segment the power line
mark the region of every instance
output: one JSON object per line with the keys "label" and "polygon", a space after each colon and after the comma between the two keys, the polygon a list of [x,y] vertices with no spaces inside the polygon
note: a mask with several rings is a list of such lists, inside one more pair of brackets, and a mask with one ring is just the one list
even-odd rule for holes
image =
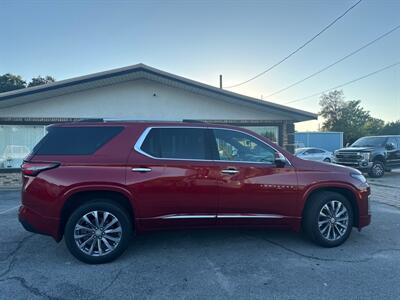
{"label": "power line", "polygon": [[392,33],[400,28],[400,24],[389,31],[381,35],[375,39],[347,55],[336,61],[304,78],[298,81],[293,83],[288,86],[270,94],[266,96],[267,98],[273,96],[289,89],[325,71],[337,64],[354,55],[385,37]]}
{"label": "power line", "polygon": [[334,25],[334,24],[342,18],[355,7],[363,0],[358,0],[358,1],[330,23],[314,36],[288,55],[281,60],[262,72],[243,82],[233,85],[225,87],[226,88],[231,88],[239,86],[249,82],[265,74],[273,69],[288,59],[309,44],[324,32]]}
{"label": "power line", "polygon": [[348,85],[366,78],[376,74],[393,67],[400,65],[400,61],[393,64],[389,65],[370,73],[360,77],[347,82],[339,85],[311,95],[297,99],[285,103],[283,104],[288,104],[304,100],[312,97],[317,96],[322,94]]}

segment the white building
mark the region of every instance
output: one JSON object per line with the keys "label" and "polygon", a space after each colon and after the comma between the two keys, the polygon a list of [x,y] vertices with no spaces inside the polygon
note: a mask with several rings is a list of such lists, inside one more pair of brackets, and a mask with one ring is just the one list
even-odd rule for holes
{"label": "white building", "polygon": [[294,123],[318,118],[315,114],[234,93],[172,74],[141,64],[135,65],[60,81],[40,86],[13,91],[0,94],[0,168],[17,166],[23,153],[31,149],[34,145],[45,133],[45,126],[52,123],[78,120],[89,118],[97,118],[151,120],[180,120],[185,119],[204,120],[216,123],[227,123],[250,128],[271,138],[284,147],[291,149],[294,143]]}

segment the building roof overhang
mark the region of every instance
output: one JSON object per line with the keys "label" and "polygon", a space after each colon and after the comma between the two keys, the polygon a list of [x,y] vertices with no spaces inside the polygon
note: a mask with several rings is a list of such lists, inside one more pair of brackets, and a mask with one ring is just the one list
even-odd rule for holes
{"label": "building roof overhang", "polygon": [[295,122],[317,119],[318,115],[313,113],[289,107],[275,103],[254,98],[215,87],[183,77],[153,68],[143,64],[137,64],[130,66],[96,73],[55,82],[39,86],[33,87],[2,93],[0,93],[0,109],[3,108],[72,93],[138,79],[145,79],[157,82],[206,96],[223,100],[233,104],[246,105],[258,109],[277,113],[284,116],[284,119],[291,120]]}

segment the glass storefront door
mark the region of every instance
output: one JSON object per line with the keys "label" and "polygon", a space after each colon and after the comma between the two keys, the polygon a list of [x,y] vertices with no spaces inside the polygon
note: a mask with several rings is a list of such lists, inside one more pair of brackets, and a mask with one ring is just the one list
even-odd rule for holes
{"label": "glass storefront door", "polygon": [[46,130],[44,125],[0,125],[0,168],[19,168],[22,163],[23,159],[29,154],[32,149],[37,143],[45,134]]}

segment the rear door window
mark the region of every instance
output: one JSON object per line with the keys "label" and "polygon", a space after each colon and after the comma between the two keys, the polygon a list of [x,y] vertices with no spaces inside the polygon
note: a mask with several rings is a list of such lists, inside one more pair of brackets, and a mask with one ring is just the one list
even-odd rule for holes
{"label": "rear door window", "polygon": [[99,126],[97,127],[50,127],[47,134],[34,148],[32,152],[35,155],[89,155],[94,153],[123,130],[123,127],[105,126]]}
{"label": "rear door window", "polygon": [[207,129],[199,128],[152,128],[147,135],[143,143],[140,147],[140,150],[149,155],[156,158],[176,159],[197,160],[211,160],[212,158],[210,147],[209,148]]}

